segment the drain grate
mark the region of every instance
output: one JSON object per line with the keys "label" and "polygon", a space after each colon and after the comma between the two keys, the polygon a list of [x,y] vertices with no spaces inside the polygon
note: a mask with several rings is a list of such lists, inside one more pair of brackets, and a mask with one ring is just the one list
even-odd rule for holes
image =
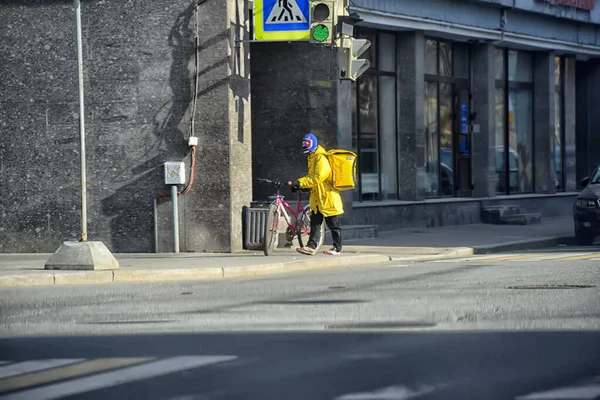
{"label": "drain grate", "polygon": [[510,286],[506,289],[575,289],[590,288],[594,288],[594,285],[580,285],[560,284],[544,284],[540,285],[530,285]]}

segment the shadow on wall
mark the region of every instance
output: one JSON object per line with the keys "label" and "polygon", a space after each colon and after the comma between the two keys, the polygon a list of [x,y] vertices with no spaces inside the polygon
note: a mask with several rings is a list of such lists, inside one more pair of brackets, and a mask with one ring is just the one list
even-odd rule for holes
{"label": "shadow on wall", "polygon": [[162,165],[167,161],[179,160],[190,156],[190,150],[185,141],[187,135],[180,126],[189,126],[189,123],[181,124],[191,107],[192,83],[190,78],[196,71],[190,62],[195,56],[195,52],[187,51],[194,36],[192,26],[196,4],[194,3],[181,13],[171,31],[168,39],[172,54],[169,78],[169,85],[173,94],[158,110],[153,118],[155,140],[149,151],[141,156],[145,160],[131,168],[132,175],[140,177],[117,190],[113,195],[102,200],[102,212],[105,217],[112,217],[111,226],[112,252],[128,252],[153,251],[153,208],[152,204],[154,196],[165,191]]}

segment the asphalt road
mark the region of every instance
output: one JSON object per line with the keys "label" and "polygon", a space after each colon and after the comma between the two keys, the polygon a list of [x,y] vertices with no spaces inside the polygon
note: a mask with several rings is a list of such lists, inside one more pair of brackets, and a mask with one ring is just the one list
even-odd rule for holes
{"label": "asphalt road", "polygon": [[600,264],[591,253],[600,249],[562,248],[507,255],[480,256],[446,262],[383,265],[268,278],[177,284],[77,286],[1,290],[0,299],[0,399],[210,399],[324,399],[341,400],[380,399],[600,399]]}

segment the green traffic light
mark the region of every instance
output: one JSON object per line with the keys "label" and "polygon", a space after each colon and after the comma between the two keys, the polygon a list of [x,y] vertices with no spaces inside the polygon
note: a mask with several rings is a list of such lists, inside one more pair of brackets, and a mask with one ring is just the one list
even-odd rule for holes
{"label": "green traffic light", "polygon": [[316,26],[315,26],[313,30],[313,38],[317,41],[322,42],[328,39],[329,37],[329,28],[324,25],[320,24]]}

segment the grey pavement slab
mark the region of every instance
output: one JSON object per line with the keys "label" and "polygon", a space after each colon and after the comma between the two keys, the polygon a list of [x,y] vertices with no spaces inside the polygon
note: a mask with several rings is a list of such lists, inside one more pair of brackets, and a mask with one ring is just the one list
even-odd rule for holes
{"label": "grey pavement slab", "polygon": [[[336,268],[399,261],[413,262],[469,256],[476,253],[513,250],[554,246],[572,235],[572,223],[570,218],[545,219],[540,225],[512,226],[482,224],[420,229],[406,229],[381,233],[378,239],[359,240],[348,242],[341,257],[331,257],[320,253],[314,256],[299,255],[294,249],[278,249],[268,258],[260,251],[250,251],[235,253],[136,253],[114,254],[120,265],[119,270],[97,271],[46,271],[44,265],[52,254],[0,254],[0,287],[65,284],[91,284],[124,282],[147,282],[201,280],[298,272],[319,269]],[[328,248],[327,242],[321,249]]]}
{"label": "grey pavement slab", "polygon": [[540,224],[530,225],[501,225],[481,224],[450,226],[431,228],[411,228],[399,230],[379,232],[379,238],[372,240],[366,240],[350,243],[364,246],[395,246],[418,247],[431,247],[446,248],[486,246],[523,240],[531,240],[549,237],[568,237],[573,236],[573,222],[572,217],[563,217],[559,218],[544,218]]}

